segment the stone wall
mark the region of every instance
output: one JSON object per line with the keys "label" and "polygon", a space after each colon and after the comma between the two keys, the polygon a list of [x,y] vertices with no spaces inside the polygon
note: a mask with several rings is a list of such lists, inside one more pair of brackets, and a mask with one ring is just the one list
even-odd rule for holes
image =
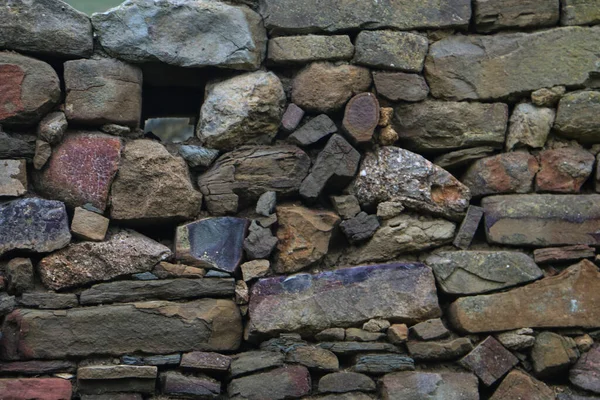
{"label": "stone wall", "polygon": [[[600,397],[600,272],[594,263],[600,240],[599,148],[600,140],[600,24],[599,0],[386,0],[357,2],[346,0],[133,0],[90,19],[59,0],[8,0],[0,10],[0,399],[263,399],[592,400]],[[148,117],[174,117],[191,112],[196,137],[174,144],[143,128]]]}

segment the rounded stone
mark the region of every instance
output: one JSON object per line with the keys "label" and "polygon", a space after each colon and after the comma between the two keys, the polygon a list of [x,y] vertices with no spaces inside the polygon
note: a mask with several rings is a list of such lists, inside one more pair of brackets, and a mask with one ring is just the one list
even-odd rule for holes
{"label": "rounded stone", "polygon": [[350,136],[355,143],[365,143],[370,141],[377,126],[379,121],[380,111],[379,103],[375,95],[371,93],[361,93],[350,100],[346,106],[343,122],[343,128]]}

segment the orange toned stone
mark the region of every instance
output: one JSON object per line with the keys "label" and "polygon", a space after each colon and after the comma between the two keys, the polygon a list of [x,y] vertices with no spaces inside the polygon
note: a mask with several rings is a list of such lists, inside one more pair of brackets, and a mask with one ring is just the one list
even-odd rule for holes
{"label": "orange toned stone", "polygon": [[581,148],[567,147],[556,149],[543,151],[539,154],[540,166],[540,170],[536,176],[536,191],[568,193],[577,193],[588,178],[592,174],[595,158],[590,152]]}

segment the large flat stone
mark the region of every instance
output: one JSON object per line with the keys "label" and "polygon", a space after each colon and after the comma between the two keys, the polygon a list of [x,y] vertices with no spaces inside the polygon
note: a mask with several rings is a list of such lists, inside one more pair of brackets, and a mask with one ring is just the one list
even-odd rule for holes
{"label": "large flat stone", "polygon": [[265,19],[265,27],[275,33],[294,33],[333,32],[349,30],[387,28],[406,30],[421,28],[464,27],[468,26],[471,13],[469,0],[427,0],[416,3],[410,0],[392,1],[388,0],[358,4],[349,0],[338,1],[334,0],[259,0],[259,10]]}
{"label": "large flat stone", "polygon": [[540,381],[519,370],[513,369],[506,377],[498,387],[490,399],[491,400],[512,400],[516,399],[539,400],[553,400],[556,398],[553,390]]}
{"label": "large flat stone", "polygon": [[479,400],[478,383],[477,378],[472,374],[464,372],[444,372],[440,373],[430,372],[397,372],[386,375],[382,378],[382,398],[385,400],[402,400],[406,399],[417,400]]}
{"label": "large flat stone", "polygon": [[259,400],[264,399],[279,400],[295,398],[300,398],[310,393],[311,389],[311,377],[306,367],[298,365],[296,366],[286,366],[270,371],[234,379],[230,382],[227,389],[227,393],[230,399],[235,400]]}
{"label": "large flat stone", "polygon": [[175,303],[162,301],[82,308],[58,312],[48,311],[17,309],[5,318],[2,330],[4,334],[0,342],[0,350],[3,358],[10,360],[38,358],[49,359],[68,357],[82,357],[92,355],[119,355],[134,352],[156,354],[198,350],[221,351],[236,350],[240,343],[242,331],[240,312],[232,300],[202,299],[186,303]]}
{"label": "large flat stone", "polygon": [[600,300],[600,273],[595,265],[585,259],[556,276],[545,278],[529,285],[502,293],[461,298],[451,304],[448,315],[453,325],[458,329],[471,333],[504,331],[528,327],[533,328],[564,328],[571,327],[600,328],[600,310],[595,306]]}
{"label": "large flat stone", "polygon": [[95,33],[102,47],[112,56],[135,63],[150,62],[159,62],[182,67],[204,67],[209,66],[245,70],[258,69],[265,55],[267,38],[260,16],[249,8],[244,6],[236,6],[205,0],[181,3],[177,0],[150,1],[146,0],[133,0],[102,13],[95,13],[92,18]]}
{"label": "large flat stone", "polygon": [[488,36],[469,35],[465,36],[452,36],[432,44],[425,65],[427,79],[433,97],[456,100],[471,99],[497,99],[512,95],[560,85],[582,85],[587,81],[591,74],[599,72],[600,67],[597,63],[597,55],[600,50],[600,27],[583,28],[578,26],[539,31],[532,33],[511,33]]}
{"label": "large flat stone", "polygon": [[428,49],[428,41],[426,37],[406,32],[399,32],[388,30],[380,31],[363,31],[358,34],[356,40],[356,49],[353,62],[375,68],[398,70],[409,72],[421,72],[426,54]]}
{"label": "large flat stone", "polygon": [[[359,324],[376,317],[402,322],[416,322],[441,316],[431,270],[421,264],[385,264],[341,269],[314,275],[302,274],[289,277],[278,277],[261,279],[252,288],[250,302],[250,315],[249,332],[259,334],[273,334],[279,331],[311,331],[315,332],[332,327],[346,327]],[[377,290],[377,297],[371,294]]]}
{"label": "large flat stone", "polygon": [[520,245],[540,247],[577,244],[600,245],[600,237],[596,233],[600,228],[600,195],[537,195],[506,195],[485,197],[482,201],[485,215],[485,230],[489,242],[508,245]]}

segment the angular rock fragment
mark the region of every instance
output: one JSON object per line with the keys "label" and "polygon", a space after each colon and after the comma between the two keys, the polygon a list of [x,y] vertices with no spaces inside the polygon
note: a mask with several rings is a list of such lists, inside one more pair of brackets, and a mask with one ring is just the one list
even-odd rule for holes
{"label": "angular rock fragment", "polygon": [[128,365],[135,365],[164,366],[178,366],[180,363],[182,358],[181,354],[177,353],[176,354],[141,356],[130,356],[126,355],[120,358],[122,363]]}
{"label": "angular rock fragment", "polygon": [[34,288],[34,272],[31,260],[27,258],[13,258],[6,264],[5,271],[5,277],[7,278],[8,282],[7,286],[8,292],[15,294],[21,294]]}
{"label": "angular rock fragment", "polygon": [[400,350],[392,344],[379,342],[354,342],[346,341],[344,342],[324,342],[317,344],[322,348],[329,350],[339,356],[345,357],[343,356],[355,355],[363,353],[373,353],[377,352],[386,353],[400,353]]}
{"label": "angular rock fragment", "polygon": [[175,371],[168,371],[160,375],[161,389],[164,395],[188,398],[217,399],[220,397],[221,389],[221,383],[214,379],[203,375],[199,376],[185,375]]}
{"label": "angular rock fragment", "polygon": [[555,117],[555,111],[550,108],[537,107],[528,103],[521,103],[516,106],[510,118],[510,122],[506,142],[506,149],[510,151],[515,148],[520,147],[542,148],[546,142],[549,133],[553,125]]}
{"label": "angular rock fragment", "polygon": [[336,211],[342,219],[346,220],[354,217],[361,212],[360,206],[356,197],[352,195],[342,195],[340,196],[331,196],[331,201]]}
{"label": "angular rock fragment", "polygon": [[376,387],[375,383],[369,376],[354,372],[336,372],[324,376],[319,380],[318,387],[318,391],[321,393],[340,393],[357,391],[368,392],[375,391]]}
{"label": "angular rock fragment", "polygon": [[409,353],[414,360],[421,361],[443,361],[454,360],[465,355],[474,349],[471,341],[467,338],[458,338],[441,341],[430,341],[426,342],[410,341],[407,342],[407,346]]}
{"label": "angular rock fragment", "polygon": [[553,26],[557,24],[560,16],[559,3],[555,0],[512,0],[503,2],[491,0],[476,0],[474,4],[474,9],[475,27],[478,32],[492,32],[505,29],[515,29],[535,27]]}
{"label": "angular rock fragment", "polygon": [[539,89],[531,93],[531,99],[533,104],[540,107],[554,107],[560,101],[561,97],[565,94],[566,90],[565,86],[556,86],[551,88],[545,88]]}
{"label": "angular rock fragment", "polygon": [[69,380],[58,378],[10,378],[6,379],[0,379],[0,393],[7,399],[24,400],[28,399],[51,400],[69,400],[72,396],[72,386]]}
{"label": "angular rock fragment", "polygon": [[394,344],[398,344],[406,342],[408,335],[408,327],[404,324],[393,324],[388,328],[387,333],[387,337],[389,342]]}
{"label": "angular rock fragment", "polygon": [[0,197],[17,197],[27,193],[27,179],[26,160],[0,160]]}
{"label": "angular rock fragment", "polygon": [[380,332],[370,332],[362,329],[356,328],[346,328],[345,339],[346,341],[365,342],[370,342],[380,340],[386,336]]}
{"label": "angular rock fragment", "polygon": [[414,370],[414,363],[413,359],[405,355],[395,354],[380,354],[374,353],[355,356],[354,361],[353,371],[373,375],[380,375],[397,371],[401,371]]}
{"label": "angular rock fragment", "polygon": [[533,253],[535,262],[539,264],[554,263],[558,263],[572,261],[577,261],[586,258],[593,258],[595,254],[595,248],[585,245],[572,245],[574,246],[569,246],[554,248],[536,249]]}
{"label": "angular rock fragment", "polygon": [[270,228],[264,228],[259,226],[254,220],[250,226],[248,236],[244,239],[243,246],[245,252],[248,259],[252,260],[261,259],[268,259],[278,242],[278,238],[273,235]]}
{"label": "angular rock fragment", "polygon": [[207,218],[178,227],[176,234],[176,258],[192,266],[211,268],[231,273],[236,271],[240,264],[242,257],[242,245],[248,226],[248,220],[241,218],[221,217],[219,218]]}
{"label": "angular rock fragment", "polygon": [[283,36],[270,39],[268,45],[268,61],[277,64],[299,64],[317,61],[337,61],[348,60],[352,58],[354,54],[354,47],[348,35],[334,35],[330,36],[312,35],[305,36]]}
{"label": "angular rock fragment", "polygon": [[335,341],[343,341],[345,338],[345,328],[329,328],[320,332],[315,335],[315,339],[320,342]]}
{"label": "angular rock fragment", "polygon": [[81,207],[77,207],[75,210],[71,226],[72,232],[77,236],[85,240],[96,241],[103,241],[107,232],[110,220],[99,214],[85,209]]}
{"label": "angular rock fragment", "polygon": [[297,128],[305,114],[304,110],[303,110],[294,103],[289,103],[282,117],[281,126],[282,129],[287,132],[293,132]]}
{"label": "angular rock fragment", "polygon": [[339,369],[339,361],[336,355],[330,351],[319,347],[309,346],[302,346],[293,349],[286,353],[286,363],[297,363],[306,366],[309,370],[324,371],[335,371]]}
{"label": "angular rock fragment", "polygon": [[209,149],[204,147],[191,145],[180,145],[178,151],[179,155],[184,158],[188,165],[193,168],[209,168],[219,155],[219,151],[214,149]]}
{"label": "angular rock fragment", "polygon": [[592,2],[577,0],[563,0],[561,3],[561,25],[590,25],[600,23],[600,10],[596,3]]}
{"label": "angular rock fragment", "polygon": [[258,199],[255,211],[258,214],[268,217],[275,212],[276,200],[276,192],[270,191],[262,194]]}
{"label": "angular rock fragment", "polygon": [[98,281],[109,280],[119,276],[140,272],[149,271],[157,264],[170,256],[171,252],[167,247],[134,231],[128,230],[113,230],[108,233],[106,242],[84,242],[73,244],[42,259],[38,265],[39,274],[44,285],[54,291]]}
{"label": "angular rock fragment", "polygon": [[463,250],[468,249],[476,233],[483,216],[483,208],[471,205],[467,208],[467,213],[461,224],[453,242],[454,246]]}
{"label": "angular rock fragment", "polygon": [[15,296],[10,296],[4,292],[0,292],[0,316],[3,316],[12,312],[16,305]]}
{"label": "angular rock fragment", "polygon": [[241,269],[243,278],[246,282],[250,281],[256,278],[260,278],[265,276],[268,274],[270,266],[270,261],[262,259],[260,260],[255,260],[244,263],[241,265]]}
{"label": "angular rock fragment", "polygon": [[555,396],[554,391],[547,386],[543,382],[539,381],[525,373],[516,369],[510,372],[495,391],[490,400],[510,400],[517,399],[540,400],[554,400]]}
{"label": "angular rock fragment", "polygon": [[331,135],[337,132],[337,125],[325,114],[320,114],[309,121],[296,130],[295,132],[288,137],[288,141],[299,146],[308,146],[314,144]]}
{"label": "angular rock fragment", "polygon": [[389,400],[420,399],[435,400],[479,400],[478,382],[477,379],[473,374],[464,372],[444,372],[440,373],[428,372],[397,372],[386,375],[382,378],[382,399]]}
{"label": "angular rock fragment", "polygon": [[458,150],[447,153],[434,158],[433,163],[443,168],[447,169],[456,168],[470,164],[474,161],[494,155],[495,150],[492,146],[484,146],[480,147],[476,147]]}
{"label": "angular rock fragment", "polygon": [[523,328],[512,331],[504,332],[500,333],[495,336],[498,341],[505,347],[510,350],[521,350],[532,347],[535,343],[536,339],[533,335],[534,331],[529,328]]}
{"label": "angular rock fragment", "polygon": [[541,377],[548,377],[557,376],[566,372],[573,363],[578,360],[579,354],[575,341],[572,338],[561,336],[555,333],[545,331],[537,335],[531,354],[533,365],[533,369],[536,376]]}
{"label": "angular rock fragment", "polygon": [[348,135],[351,141],[356,144],[361,144],[370,142],[374,133],[375,128],[377,127],[380,119],[380,109],[378,100],[374,94],[368,92],[356,95],[347,103],[344,114],[344,118],[342,123],[344,130]]}
{"label": "angular rock fragment", "polygon": [[19,301],[19,305],[30,308],[51,309],[63,309],[77,307],[79,302],[76,294],[72,293],[37,292],[31,292],[27,293],[23,293]]}
{"label": "angular rock fragment", "polygon": [[137,392],[149,394],[154,393],[155,384],[155,380],[157,376],[157,367],[153,366],[108,365],[100,365],[98,366],[80,366],[77,371],[77,380],[78,392],[90,394],[100,394],[118,392]]}
{"label": "angular rock fragment", "polygon": [[217,353],[201,352],[192,352],[183,354],[180,366],[182,368],[199,371],[218,372],[224,372],[228,371],[231,363],[231,357]]}
{"label": "angular rock fragment", "polygon": [[424,341],[440,339],[446,337],[450,335],[450,331],[446,328],[441,319],[437,318],[435,319],[427,320],[414,325],[410,329],[411,336],[413,336],[420,340],[424,340]]}
{"label": "angular rock fragment", "polygon": [[44,117],[39,123],[37,131],[39,138],[51,144],[58,144],[62,139],[68,127],[68,123],[65,114],[62,112],[51,112]]}
{"label": "angular rock fragment", "polygon": [[4,132],[0,128],[0,158],[4,159],[7,158],[25,158],[29,160],[33,159],[35,152],[35,144],[25,140],[23,140],[19,134],[14,134],[10,135]]}
{"label": "angular rock fragment", "polygon": [[569,379],[572,384],[578,387],[595,393],[600,395],[600,346],[596,344],[587,353],[583,354],[576,364],[571,369],[569,375]]}
{"label": "angular rock fragment", "polygon": [[391,325],[390,322],[384,319],[371,319],[363,324],[363,330],[370,332],[383,332],[387,330]]}
{"label": "angular rock fragment", "polygon": [[363,30],[357,36],[355,46],[354,62],[360,64],[375,68],[398,70],[408,72],[420,72],[423,68],[424,61],[428,48],[428,42],[427,37],[408,32],[388,31],[384,30],[380,31]]}
{"label": "angular rock fragment", "polygon": [[284,361],[284,356],[282,353],[270,351],[247,351],[249,352],[244,352],[232,357],[230,372],[233,378],[254,372],[275,367],[279,367],[283,365]]}
{"label": "angular rock fragment", "polygon": [[231,150],[242,145],[259,144],[269,144],[278,131],[285,104],[285,93],[280,80],[274,73],[258,71],[236,76],[225,80],[209,83],[206,89],[206,96],[200,111],[200,119],[196,133],[205,146],[220,150]]}
{"label": "angular rock fragment", "polygon": [[[251,295],[249,332],[259,334],[271,334],[281,331],[319,331],[326,328],[350,326],[377,317],[399,321],[420,321],[441,316],[431,271],[421,264],[387,264],[341,269],[315,275],[301,274],[289,277],[263,278],[253,285]],[[373,290],[378,290],[379,296],[371,296]]]}
{"label": "angular rock fragment", "polygon": [[536,176],[535,182],[536,190],[546,192],[573,193],[579,192],[582,186],[591,175],[595,161],[595,157],[587,150],[573,147],[565,147],[563,148],[542,151],[539,155],[540,165],[540,169]]}
{"label": "angular rock fragment", "polygon": [[35,145],[35,154],[33,160],[34,167],[36,170],[40,170],[46,165],[52,154],[52,149],[49,143],[41,140],[36,140]]}
{"label": "angular rock fragment", "polygon": [[286,366],[270,371],[239,378],[233,379],[229,384],[227,390],[228,396],[232,399],[236,400],[247,399],[265,399],[282,400],[286,398],[299,398],[309,394],[311,390],[311,380],[310,375],[306,367],[298,365],[299,366]]}
{"label": "angular rock fragment", "polygon": [[206,271],[201,268],[191,267],[186,265],[180,264],[173,264],[166,262],[161,262],[157,265],[156,265],[152,271],[153,274],[161,279],[172,278],[193,278],[197,279],[202,278],[206,275]]}
{"label": "angular rock fragment", "polygon": [[52,361],[39,361],[35,360],[31,361],[4,362],[0,363],[0,372],[10,374],[15,373],[25,375],[47,375],[59,372],[75,372],[77,366],[75,362],[69,361],[54,360]]}
{"label": "angular rock fragment", "polygon": [[424,78],[420,75],[412,73],[395,72],[377,71],[373,71],[373,78],[377,94],[390,101],[407,101],[414,102],[424,100],[427,96],[429,92],[429,87]]}
{"label": "angular rock fragment", "polygon": [[464,367],[474,372],[486,386],[490,386],[500,379],[505,375],[518,363],[518,359],[510,352],[503,347],[497,340],[490,336],[481,343],[465,357],[460,360],[460,364]]}

